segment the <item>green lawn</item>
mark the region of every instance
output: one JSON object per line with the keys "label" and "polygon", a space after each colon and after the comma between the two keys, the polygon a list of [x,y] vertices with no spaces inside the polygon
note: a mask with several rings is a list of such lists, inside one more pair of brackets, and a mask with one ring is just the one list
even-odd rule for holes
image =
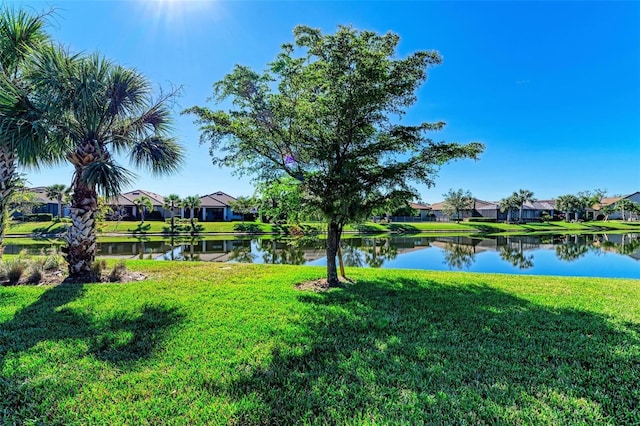
{"label": "green lawn", "polygon": [[63,285],[55,287],[0,287],[0,414],[3,424],[439,424],[640,424],[640,280],[537,277],[442,272],[347,269],[355,284],[325,293],[300,292],[293,287],[297,282],[323,276],[323,268],[310,267],[134,261],[127,265],[150,276],[147,281],[124,284]]}
{"label": "green lawn", "polygon": [[[426,222],[404,223],[400,222],[385,224],[368,222],[364,224],[344,227],[346,232],[379,233],[397,232],[401,233],[442,232],[479,233],[490,234],[508,232],[515,233],[548,232],[559,233],[579,231],[586,232],[623,231],[640,231],[640,222],[607,221],[609,222],[595,221],[583,223],[570,223],[562,222],[519,224],[468,222],[455,223],[451,222]],[[289,227],[255,222],[201,222],[197,224],[198,233],[286,233]],[[136,222],[105,222],[98,225],[99,233],[106,234],[112,234],[116,233],[141,235],[148,234],[169,234],[170,227],[167,223],[159,221],[148,221],[143,224]],[[44,234],[59,234],[65,231],[66,223],[46,222],[12,222],[7,230],[7,235]],[[319,230],[324,230],[326,226],[320,223],[309,223],[304,225]],[[183,224],[180,232],[184,234],[190,234],[190,228],[189,224]]]}

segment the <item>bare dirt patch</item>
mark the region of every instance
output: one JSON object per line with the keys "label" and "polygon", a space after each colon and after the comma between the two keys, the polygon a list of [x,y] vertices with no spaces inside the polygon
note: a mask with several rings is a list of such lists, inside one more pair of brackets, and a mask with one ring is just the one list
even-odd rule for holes
{"label": "bare dirt patch", "polygon": [[339,286],[330,286],[326,278],[321,278],[319,279],[306,281],[298,284],[294,287],[298,290],[303,291],[321,292],[325,292],[333,288],[342,288],[346,287],[346,285],[355,283],[352,279],[345,278],[341,278]]}

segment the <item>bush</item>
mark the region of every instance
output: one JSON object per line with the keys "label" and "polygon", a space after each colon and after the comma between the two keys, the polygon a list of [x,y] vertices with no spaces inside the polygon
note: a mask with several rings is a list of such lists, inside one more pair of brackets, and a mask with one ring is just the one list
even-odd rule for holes
{"label": "bush", "polygon": [[42,266],[45,271],[61,269],[60,268],[63,262],[63,257],[56,252],[47,256],[44,261]]}
{"label": "bush", "polygon": [[4,263],[4,269],[5,275],[9,285],[15,285],[19,282],[27,267],[27,265],[25,261],[19,258]]}
{"label": "bush", "polygon": [[26,214],[19,216],[15,218],[16,220],[26,222],[53,221],[53,215],[49,213],[37,213],[35,214]]}
{"label": "bush", "polygon": [[109,276],[109,281],[112,282],[117,282],[122,281],[122,280],[126,274],[127,270],[126,265],[124,260],[121,260],[116,263]]}
{"label": "bush", "polygon": [[162,221],[165,219],[164,218],[161,212],[156,210],[153,211],[146,214],[145,215],[145,220],[156,221]]}
{"label": "bush", "polygon": [[106,269],[106,260],[102,259],[102,260],[95,260],[91,266],[91,273],[92,279],[96,281],[96,282],[100,282],[101,280],[103,270]]}
{"label": "bush", "polygon": [[43,277],[43,265],[37,262],[33,262],[30,266],[29,274],[26,280],[26,284],[38,284],[42,281]]}

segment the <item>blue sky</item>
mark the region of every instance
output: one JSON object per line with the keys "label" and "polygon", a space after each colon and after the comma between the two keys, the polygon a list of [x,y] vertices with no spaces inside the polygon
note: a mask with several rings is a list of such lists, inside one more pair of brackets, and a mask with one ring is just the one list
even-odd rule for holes
{"label": "blue sky", "polygon": [[[431,135],[433,139],[461,142],[482,141],[487,147],[480,160],[451,163],[442,167],[434,187],[418,186],[424,202],[438,202],[450,188],[470,190],[475,197],[486,200],[498,200],[521,188],[531,189],[539,200],[596,188],[606,189],[611,194],[628,194],[640,189],[640,2],[408,2],[396,1],[310,2],[157,0],[153,1],[36,1],[8,2],[38,11],[52,7],[57,9],[48,32],[72,51],[99,52],[118,63],[138,69],[161,88],[182,84],[184,91],[176,107],[175,134],[188,150],[188,162],[179,174],[161,178],[146,176],[141,171],[134,187],[162,194],[201,195],[220,190],[235,196],[253,194],[251,179],[234,177],[231,170],[212,166],[207,146],[199,144],[199,133],[191,117],[178,115],[182,108],[207,104],[213,83],[232,70],[234,64],[243,64],[260,71],[276,56],[282,43],[292,41],[292,27],[301,23],[333,33],[340,24],[381,32],[392,31],[400,35],[399,57],[418,50],[438,50],[444,58],[443,64],[430,70],[429,78],[418,94],[418,101],[402,119],[406,124],[442,120],[448,123],[444,131]],[[63,167],[26,173],[32,186],[71,182],[71,168]]]}

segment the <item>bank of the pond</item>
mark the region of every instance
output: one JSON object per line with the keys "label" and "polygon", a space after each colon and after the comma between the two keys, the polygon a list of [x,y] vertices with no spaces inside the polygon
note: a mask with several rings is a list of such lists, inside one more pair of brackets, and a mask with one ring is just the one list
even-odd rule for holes
{"label": "bank of the pond", "polygon": [[323,277],[324,268],[291,266],[127,261],[128,267],[149,276],[148,281],[131,283],[0,288],[0,410],[7,424],[373,424],[467,423],[472,424],[639,424],[640,418],[640,280],[571,278],[363,269],[346,269],[354,284],[324,293],[299,292],[294,284]]}
{"label": "bank of the pond", "polygon": [[[475,222],[463,222],[459,223],[447,222],[377,223],[370,222],[360,225],[346,226],[345,233],[421,233],[425,232],[444,233],[488,234],[505,233],[540,233],[640,231],[640,222],[606,221],[593,221],[581,223],[553,222],[543,223],[515,224]],[[196,235],[230,234],[288,234],[291,230],[291,225],[276,225],[257,222],[198,222]],[[122,235],[134,235],[159,236],[171,234],[170,225],[164,222],[148,221],[142,224],[138,222],[100,222],[97,228],[99,235],[105,236]],[[63,235],[68,224],[64,222],[12,222],[5,233],[9,236],[42,236]],[[307,230],[323,232],[327,226],[320,223],[309,223],[302,226]],[[179,235],[190,235],[190,227],[183,224],[178,229]]]}

